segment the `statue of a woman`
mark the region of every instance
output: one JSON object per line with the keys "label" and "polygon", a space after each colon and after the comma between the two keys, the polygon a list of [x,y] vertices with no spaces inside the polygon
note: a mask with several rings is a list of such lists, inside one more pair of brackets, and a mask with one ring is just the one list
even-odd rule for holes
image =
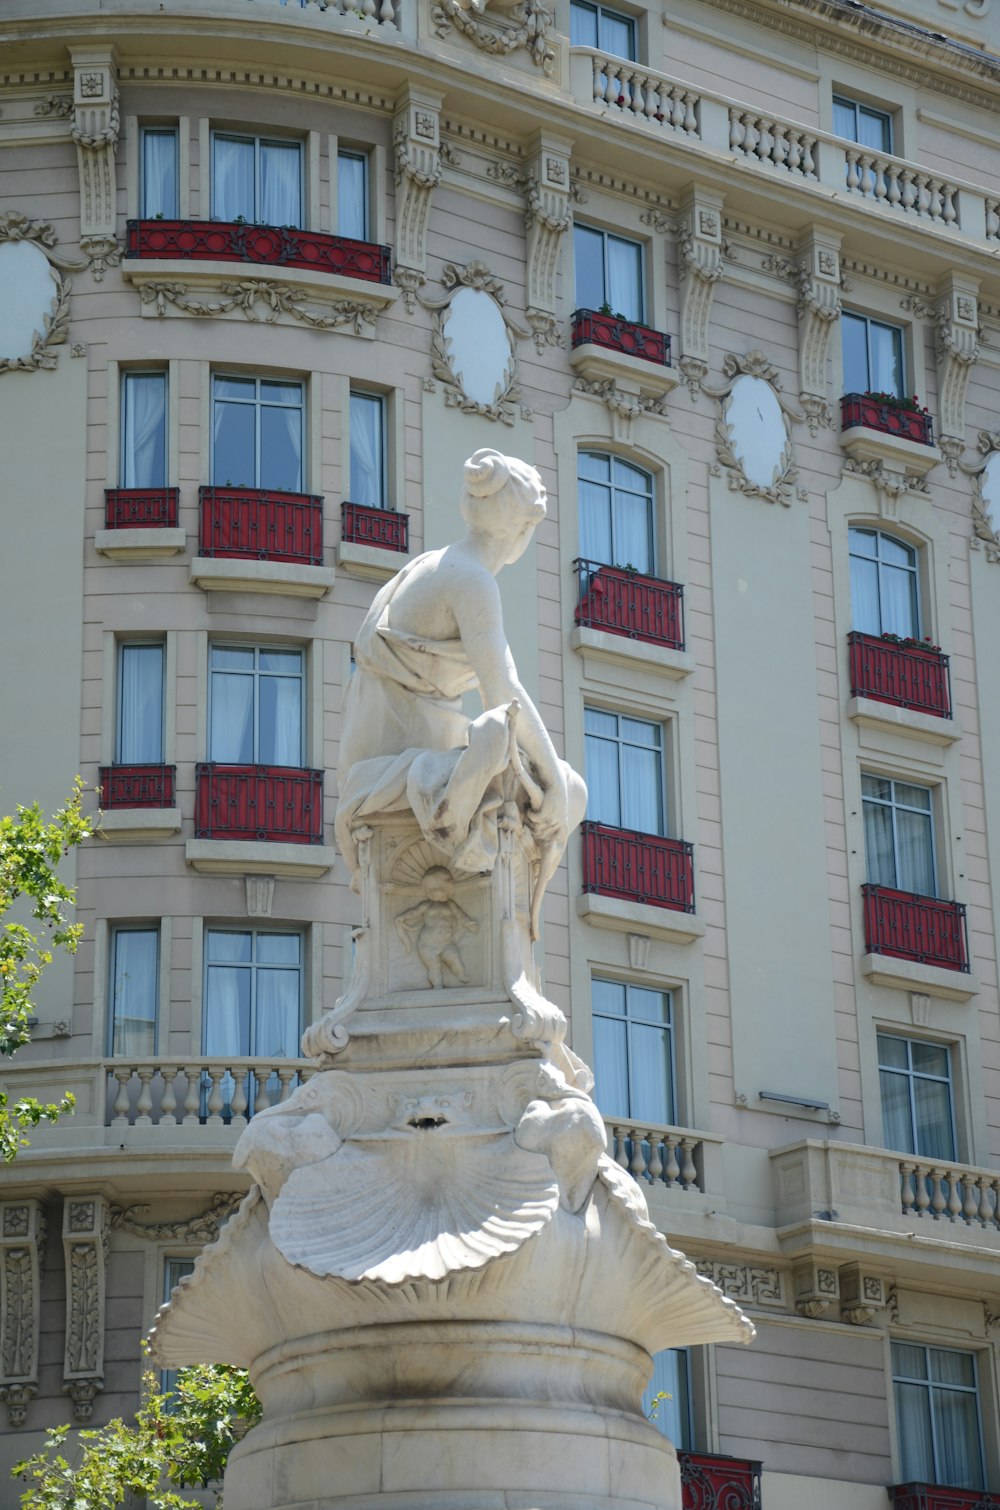
{"label": "statue of a woman", "polygon": [[[414,559],[378,593],[355,641],[355,669],[344,704],[339,771],[338,841],[355,879],[358,862],[351,829],[374,815],[411,810],[428,841],[445,854],[455,874],[491,871],[497,854],[497,823],[505,801],[516,800],[539,847],[540,865],[534,920],[540,894],[585,809],[586,789],[583,780],[557,755],[540,716],[521,683],[504,634],[497,573],[522,555],[545,512],[545,490],[534,467],[484,448],[466,461],[461,511],[469,530],[464,540]],[[477,688],[485,711],[472,720],[462,711],[462,695]]]}

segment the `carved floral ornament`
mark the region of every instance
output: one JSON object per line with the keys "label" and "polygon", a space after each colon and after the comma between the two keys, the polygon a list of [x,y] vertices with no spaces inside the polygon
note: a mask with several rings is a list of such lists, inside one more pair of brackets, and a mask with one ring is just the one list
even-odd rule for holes
{"label": "carved floral ornament", "polygon": [[993,564],[1000,563],[1000,432],[981,431],[978,438],[978,449],[984,461],[972,468],[961,462],[962,470],[972,477],[973,487],[972,514],[973,526],[972,549],[985,549],[986,559]]}
{"label": "carved floral ornament", "polygon": [[[789,507],[792,501],[797,477],[790,423],[803,421],[803,413],[782,395],[777,370],[758,349],[743,356],[728,354],[722,368],[729,381],[717,389],[702,383],[703,391],[718,402],[718,416],[715,434],[718,463],[712,469],[715,476],[725,466],[730,489]],[[798,497],[805,499],[805,491],[799,488]]]}
{"label": "carved floral ornament", "polygon": [[435,32],[439,38],[446,38],[452,29],[460,31],[478,49],[494,56],[505,57],[522,48],[526,50],[532,62],[548,76],[554,72],[555,52],[548,39],[554,17],[542,0],[520,0],[512,6],[497,5],[497,10],[506,10],[503,16],[483,16],[488,0],[436,0],[431,13]]}
{"label": "carved floral ornament", "polygon": [[72,285],[62,277],[62,272],[86,269],[88,262],[66,259],[54,251],[58,237],[50,223],[37,222],[14,210],[0,215],[0,371],[54,369],[58,360],[54,348],[67,340],[69,320],[69,301]]}
{"label": "carved floral ornament", "polygon": [[505,308],[504,287],[484,263],[475,260],[463,268],[446,263],[441,280],[446,292],[442,299],[420,299],[425,308],[433,312],[432,363],[433,377],[443,385],[447,406],[512,425],[521,394],[516,342],[530,334],[512,321]]}

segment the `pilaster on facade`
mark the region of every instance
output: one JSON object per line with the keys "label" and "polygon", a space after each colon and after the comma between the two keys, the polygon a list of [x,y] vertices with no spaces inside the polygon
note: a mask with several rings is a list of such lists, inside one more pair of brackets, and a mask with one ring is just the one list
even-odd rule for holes
{"label": "pilaster on facade", "polygon": [[831,343],[841,312],[840,236],[813,227],[803,239],[800,247],[796,273],[798,297],[800,403],[805,412],[811,433],[815,435],[821,426],[832,426],[828,372]]}
{"label": "pilaster on facade", "polygon": [[677,225],[680,289],[679,365],[693,395],[709,372],[709,336],[712,304],[716,285],[724,273],[722,227],[723,197],[695,183],[685,196]]}
{"label": "pilaster on facade", "polygon": [[76,145],[80,190],[80,245],[90,260],[95,280],[101,281],[106,267],[118,265],[122,253],[115,236],[117,201],[115,155],[120,126],[118,82],[114,47],[70,49],[74,72],[74,88],[71,136]]}
{"label": "pilaster on facade", "polygon": [[86,1423],[92,1414],[94,1398],[104,1387],[104,1352],[108,1226],[108,1203],[104,1195],[96,1194],[67,1196],[64,1207],[63,1235],[66,1281],[66,1322],[63,1379],[65,1392],[72,1398],[75,1420]]}
{"label": "pilaster on facade", "polygon": [[570,198],[570,142],[538,132],[533,140],[524,182],[526,243],[526,317],[540,355],[546,345],[562,345],[562,339],[557,320],[557,278],[562,256],[563,239],[572,221]]}
{"label": "pilaster on facade", "polygon": [[40,1285],[46,1233],[46,1221],[40,1201],[30,1198],[0,1202],[0,1378],[0,1398],[6,1405],[10,1425],[15,1428],[25,1423],[29,1403],[38,1391],[40,1319]]}
{"label": "pilaster on facade", "polygon": [[399,95],[393,123],[393,139],[395,156],[396,212],[394,258],[394,279],[401,289],[407,310],[412,313],[417,292],[426,281],[426,239],[432,199],[442,171],[440,127],[440,109],[444,98],[440,94],[408,85]]}

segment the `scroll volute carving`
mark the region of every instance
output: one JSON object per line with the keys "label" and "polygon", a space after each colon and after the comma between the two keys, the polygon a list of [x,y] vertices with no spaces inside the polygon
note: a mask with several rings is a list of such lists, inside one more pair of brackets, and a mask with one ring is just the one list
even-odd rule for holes
{"label": "scroll volute carving", "polygon": [[426,282],[426,239],[432,199],[442,171],[440,128],[440,111],[442,95],[409,86],[399,96],[394,117],[393,138],[395,159],[396,219],[394,255],[396,283],[402,288],[405,307],[413,313],[417,291]]}
{"label": "scroll volute carving", "polygon": [[565,235],[571,223],[569,143],[537,134],[524,182],[527,262],[526,271],[527,320],[540,355],[546,345],[562,345],[562,338],[557,321],[556,285]]}
{"label": "scroll volute carving", "polygon": [[800,401],[813,436],[824,425],[832,424],[829,396],[828,366],[831,344],[841,311],[840,237],[815,230],[809,233],[801,247],[795,275],[798,293]]}
{"label": "scroll volute carving", "polygon": [[687,194],[677,226],[681,305],[680,314],[680,366],[693,395],[709,371],[709,335],[712,303],[716,286],[724,271],[722,225],[722,197],[695,185]]}
{"label": "scroll volute carving", "polygon": [[71,53],[74,70],[74,93],[71,135],[77,149],[80,192],[80,244],[90,261],[95,280],[101,281],[106,268],[120,263],[121,253],[115,235],[117,197],[115,159],[120,123],[117,71],[114,48],[72,48]]}

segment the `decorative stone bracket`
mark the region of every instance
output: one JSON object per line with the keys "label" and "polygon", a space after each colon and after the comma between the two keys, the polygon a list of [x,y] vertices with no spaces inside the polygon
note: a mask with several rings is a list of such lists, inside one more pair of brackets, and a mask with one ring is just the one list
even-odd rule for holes
{"label": "decorative stone bracket", "polygon": [[[709,337],[711,312],[715,289],[724,272],[724,246],[722,232],[722,196],[696,184],[691,186],[682,202],[680,215],[675,226],[678,248],[680,296],[679,351],[678,363],[692,398],[696,396],[709,370]],[[657,230],[661,228],[654,212],[652,223]]]}
{"label": "decorative stone bracket", "polygon": [[46,1233],[46,1222],[41,1203],[35,1199],[0,1201],[0,1399],[6,1403],[10,1425],[15,1428],[24,1424],[30,1400],[37,1394],[40,1326],[40,1285]]}
{"label": "decorative stone bracket", "polygon": [[591,379],[579,375],[573,385],[575,391],[603,401],[612,417],[612,430],[615,441],[620,444],[631,444],[633,436],[633,426],[636,419],[643,415],[666,417],[666,394],[648,395],[627,390],[611,379]]}
{"label": "decorative stone bracket", "polygon": [[795,1307],[800,1315],[813,1319],[827,1316],[828,1312],[840,1304],[840,1284],[836,1267],[818,1264],[812,1261],[807,1261],[793,1267],[792,1280]]}
{"label": "decorative stone bracket", "polygon": [[862,477],[871,482],[876,491],[879,515],[889,523],[898,519],[899,499],[906,494],[921,494],[928,497],[930,491],[926,478],[898,469],[878,458],[861,458],[848,456],[843,463],[843,474]]}
{"label": "decorative stone bracket", "polygon": [[71,135],[76,145],[80,186],[80,244],[89,259],[95,281],[102,281],[105,268],[119,265],[122,253],[115,237],[117,199],[115,157],[120,125],[117,73],[114,48],[72,48],[70,52],[74,69],[74,90]]}
{"label": "decorative stone bracket", "polygon": [[394,117],[393,134],[395,158],[396,211],[395,261],[394,280],[401,289],[407,312],[413,313],[417,291],[426,282],[426,238],[432,198],[442,172],[440,121],[442,95],[408,86],[399,97]]}
{"label": "decorative stone bracket", "polygon": [[64,1361],[64,1390],[72,1398],[76,1420],[84,1423],[91,1418],[95,1395],[103,1389],[108,1225],[108,1203],[102,1195],[68,1196],[64,1204],[63,1236],[66,1282],[66,1323]]}
{"label": "decorative stone bracket", "polygon": [[800,402],[813,437],[824,426],[832,426],[833,418],[829,397],[828,365],[831,341],[841,312],[842,279],[840,261],[840,236],[813,229],[803,238],[797,257],[792,259],[771,255],[763,259],[762,268],[792,283],[797,289],[796,305],[799,329],[799,364]]}
{"label": "decorative stone bracket", "polygon": [[901,300],[901,309],[920,318],[931,319],[935,325],[935,348],[938,394],[938,447],[945,457],[951,476],[956,476],[965,443],[965,401],[969,375],[980,354],[979,336],[978,283],[950,272],[942,282],[937,301],[929,302],[915,294]]}
{"label": "decorative stone bracket", "polygon": [[540,134],[536,138],[524,183],[526,203],[525,218],[527,249],[526,278],[526,317],[533,334],[537,351],[541,354],[546,345],[561,346],[563,339],[557,323],[556,285],[564,237],[571,224],[569,144]]}
{"label": "decorative stone bracket", "polygon": [[840,1296],[840,1318],[851,1325],[866,1325],[871,1323],[876,1313],[885,1309],[887,1304],[887,1288],[884,1279],[855,1263],[841,1268],[839,1272]]}

